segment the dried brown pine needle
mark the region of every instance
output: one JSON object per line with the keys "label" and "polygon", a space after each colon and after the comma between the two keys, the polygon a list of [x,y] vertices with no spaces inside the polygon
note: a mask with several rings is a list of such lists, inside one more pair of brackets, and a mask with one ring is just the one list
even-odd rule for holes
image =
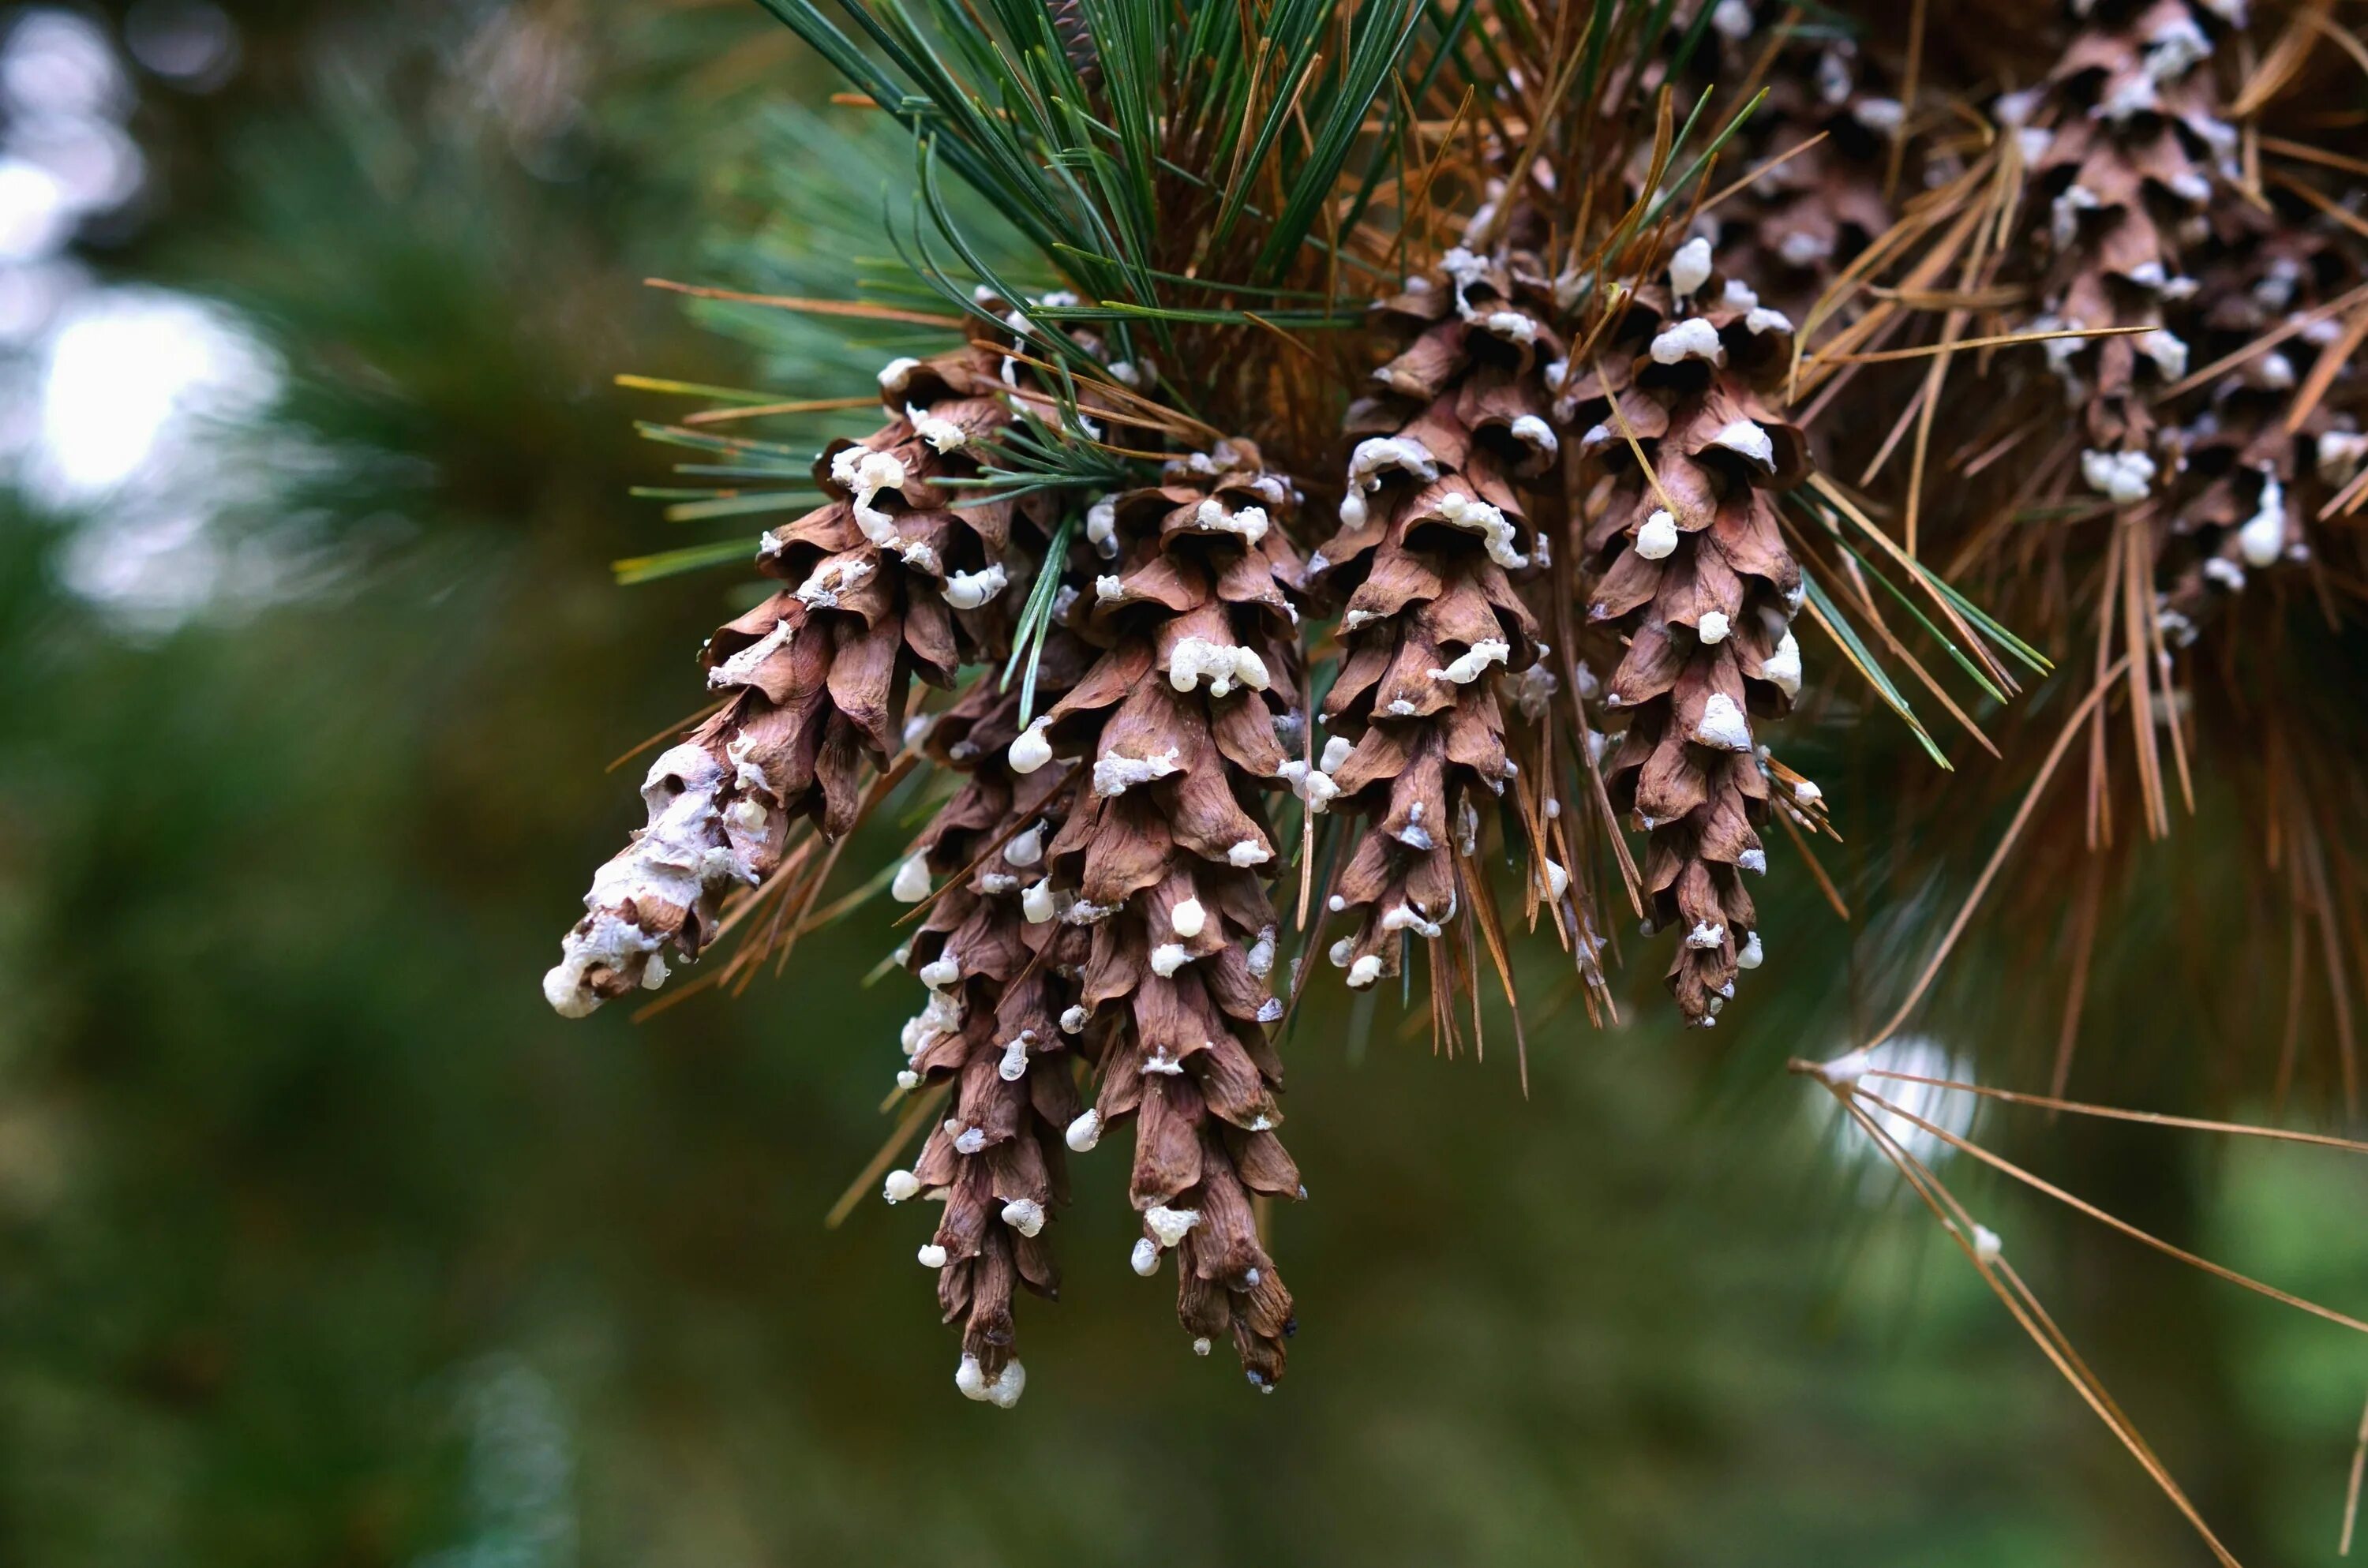
{"label": "dried brown pine needle", "polygon": [[1994,1232],[1975,1221],[1930,1167],[1862,1108],[1849,1085],[1833,1082],[1812,1064],[1794,1065],[1821,1078],[1853,1122],[1884,1155],[2048,1360],[2129,1451],[2226,1568],[2241,1568],[2241,1564],[2221,1543],[2139,1432],[2039,1304],[2035,1296],[2005,1261],[2003,1244]]}

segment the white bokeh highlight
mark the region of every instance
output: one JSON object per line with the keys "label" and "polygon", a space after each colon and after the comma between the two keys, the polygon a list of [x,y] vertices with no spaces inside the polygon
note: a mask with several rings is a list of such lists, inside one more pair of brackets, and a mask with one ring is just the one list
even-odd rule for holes
{"label": "white bokeh highlight", "polygon": [[[212,605],[267,595],[280,574],[257,551],[224,547],[217,524],[232,508],[268,504],[275,477],[241,430],[278,399],[285,380],[275,356],[231,309],[167,289],[104,286],[70,252],[86,222],[119,212],[142,194],[148,170],[125,122],[137,99],[130,74],[108,35],[90,17],[60,7],[36,7],[14,14],[0,35],[0,470],[34,509],[76,519],[58,562],[68,587],[136,629],[164,630]],[[183,0],[134,7],[156,72],[174,64],[201,74],[235,56],[235,32],[219,8]]]}
{"label": "white bokeh highlight", "polygon": [[[1975,1083],[1974,1063],[1930,1036],[1897,1036],[1864,1052],[1867,1072],[1860,1086],[1903,1110],[1961,1139],[1971,1132],[1979,1097],[1966,1091],[1876,1075],[1882,1073],[1903,1073],[1918,1077]],[[1896,1187],[1892,1161],[1873,1135],[1837,1107],[1839,1157],[1867,1170],[1869,1196],[1884,1197]],[[1893,1111],[1875,1107],[1860,1098],[1856,1103],[1880,1129],[1916,1159],[1937,1168],[1956,1153],[1944,1138]]]}

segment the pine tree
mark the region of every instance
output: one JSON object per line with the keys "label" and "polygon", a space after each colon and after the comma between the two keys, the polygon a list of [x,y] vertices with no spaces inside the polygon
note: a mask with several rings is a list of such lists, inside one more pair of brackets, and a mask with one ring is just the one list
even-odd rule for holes
{"label": "pine tree", "polygon": [[[1304,1195],[1279,1138],[1281,1031],[1326,959],[1354,993],[1422,974],[1439,1046],[1481,1045],[1484,991],[1520,1019],[1515,916],[1549,927],[1599,1022],[1618,1017],[1613,922],[1625,912],[1668,951],[1675,1017],[1707,1027],[1768,950],[1752,882],[1804,873],[1832,896],[1812,841],[1830,833],[1824,791],[1777,754],[1818,727],[1887,708],[1901,722],[1852,774],[1903,805],[1890,860],[1947,865],[1955,827],[1992,817],[1917,705],[1941,707],[1983,748],[2055,736],[1987,867],[1944,922],[1889,1021],[1819,1078],[2012,1301],[2000,1246],[1864,1108],[1889,1071],[1876,1053],[1913,1015],[2023,833],[2074,736],[2092,737],[2085,847],[2127,855],[2112,828],[2106,718],[2130,721],[2144,821],[2167,833],[2166,739],[2185,781],[2203,706],[2192,647],[2215,647],[2229,687],[2292,681],[2291,642],[2257,599],[2314,608],[2358,595],[2348,551],[2322,524],[2362,504],[2361,228],[2328,184],[2342,160],[2233,128],[2325,99],[2311,26],[2255,60],[2238,6],[2097,0],[1977,49],[1936,48],[1969,25],[1949,7],[1478,3],[1446,12],[1405,0],[1231,5],[844,0],[850,32],[806,0],[765,3],[850,82],[865,112],[910,134],[915,175],[887,204],[901,273],[856,298],[756,297],[792,311],[962,335],[880,371],[889,423],[825,447],[812,479],[824,500],[764,538],[778,592],[710,643],[723,706],[658,759],[646,789],[651,824],[600,875],[549,989],[564,1012],[664,979],[774,900],[769,929],[814,911],[840,845],[917,769],[944,775],[934,816],[884,884],[927,906],[902,960],[928,999],[905,1030],[912,1167],[888,1173],[884,1196],[944,1204],[922,1258],[959,1326],[965,1394],[1008,1405],[1026,1373],[1014,1354],[1014,1290],[1057,1285],[1048,1229],[1068,1198],[1068,1155],[1133,1120],[1132,1261],[1149,1276],[1174,1252],[1180,1320],[1202,1353],[1228,1337],[1250,1382],[1270,1391],[1297,1323],[1261,1221],[1263,1199]],[[2294,806],[2354,726],[2321,720],[2288,754],[2299,689],[2225,749],[2268,756],[2283,832],[2307,856],[2328,938],[2358,930],[2356,788],[2340,813]],[[791,477],[797,449],[702,436],[732,478]],[[715,491],[692,517],[806,506],[791,491]],[[2069,725],[2024,682],[2086,667]],[[2047,897],[2050,858],[2027,856],[2016,895]],[[907,718],[910,676],[959,694]],[[2265,181],[2261,147],[2301,148],[2293,175]],[[1805,679],[1803,631],[1836,655]]]}

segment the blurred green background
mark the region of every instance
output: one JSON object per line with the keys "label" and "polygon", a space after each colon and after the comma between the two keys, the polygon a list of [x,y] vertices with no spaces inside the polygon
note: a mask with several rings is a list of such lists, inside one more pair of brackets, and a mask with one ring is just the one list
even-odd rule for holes
{"label": "blurred green background", "polygon": [[[836,1232],[821,1217],[876,1146],[909,983],[855,983],[893,941],[873,909],[804,944],[788,978],[632,1025],[618,1008],[568,1026],[537,993],[588,871],[639,814],[614,756],[701,700],[691,652],[739,586],[732,570],[620,590],[606,563],[679,541],[627,487],[666,476],[630,424],[681,406],[612,384],[620,370],[831,396],[860,389],[826,333],[710,330],[638,281],[648,273],[760,286],[871,226],[877,205],[802,211],[825,80],[750,4],[699,0],[149,0],[8,12],[0,48],[0,1563],[702,1568],[819,1563],[2157,1564],[2208,1561],[2170,1508],[1782,1057],[1839,1049],[1866,975],[1922,949],[1883,935],[1937,895],[1856,850],[1834,869],[1894,919],[1845,927],[1793,884],[1763,983],[1713,1036],[1679,1040],[1645,977],[1622,1029],[1593,1032],[1575,1008],[1531,1018],[1526,1099],[1500,1017],[1486,1062],[1435,1060],[1397,1017],[1310,1006],[1289,1043],[1293,1143],[1315,1200],[1278,1217],[1277,1248],[1302,1303],[1291,1380],[1270,1401],[1186,1348],[1164,1288],[1132,1277],[1119,1154],[1079,1161],[1063,1301],[1022,1306],[1028,1399],[1008,1415],[956,1398],[911,1215],[868,1203]],[[2213,1282],[1944,1165],[2248,1562],[2331,1562],[2368,1357],[2344,1331]],[[2339,1307],[2368,1306],[2363,1168],[2338,1155],[1984,1112],[1979,1135],[2170,1236]],[[2217,1028],[2195,1004],[2209,976],[2168,973],[2139,930],[2100,984],[2076,1087],[2178,1109]],[[2054,1046],[2053,909],[1968,955],[1935,1009],[1952,1051],[2042,1062]],[[1885,820],[1851,790],[1846,726],[1797,738],[1857,844]],[[2165,901],[2213,874],[2203,847],[2158,862]]]}

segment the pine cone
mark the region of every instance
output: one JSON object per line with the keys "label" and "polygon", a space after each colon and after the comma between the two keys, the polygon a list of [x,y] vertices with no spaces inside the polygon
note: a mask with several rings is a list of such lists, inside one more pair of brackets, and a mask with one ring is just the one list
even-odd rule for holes
{"label": "pine cone", "polygon": [[[1558,353],[1550,288],[1528,263],[1490,264],[1459,248],[1447,253],[1442,272],[1383,308],[1418,332],[1410,347],[1374,374],[1383,392],[1349,411],[1349,434],[1363,436],[1350,460],[1338,530],[1313,559],[1332,595],[1347,594],[1339,633],[1347,652],[1322,715],[1332,734],[1317,767],[1294,779],[1314,812],[1336,798],[1366,824],[1331,897],[1332,913],[1357,912],[1359,928],[1328,949],[1353,988],[1398,972],[1409,932],[1435,940],[1460,912],[1456,855],[1475,855],[1483,801],[1499,799],[1518,768],[1508,755],[1499,686],[1509,668],[1528,690],[1552,691],[1534,620],[1513,582],[1544,562],[1546,538],[1531,526],[1519,483],[1548,472],[1559,454],[1543,367]],[[1549,861],[1539,869],[1550,898],[1563,898],[1568,876]]]}
{"label": "pine cone", "polygon": [[1049,0],[1048,10],[1053,31],[1078,80],[1090,95],[1099,93],[1101,77],[1100,59],[1078,0]]}
{"label": "pine cone", "polygon": [[2077,29],[2043,87],[1998,100],[1996,114],[2020,136],[2032,170],[2024,204],[2047,219],[2031,264],[2047,308],[2034,327],[2138,326],[2146,332],[2107,338],[2065,338],[2046,345],[2046,362],[2078,408],[2084,434],[2080,479],[2120,509],[2148,506],[2153,525],[2144,532],[2169,636],[2180,642],[2253,572],[2309,557],[2303,517],[2357,462],[2361,445],[2332,400],[2323,400],[2296,431],[2283,426],[2295,386],[2343,329],[2326,320],[2162,409],[2162,390],[2201,361],[2241,347],[2362,278],[2357,242],[2282,192],[2265,210],[2244,190],[2218,59],[2231,37],[2224,6],[2156,0],[2145,6],[2101,8]]}
{"label": "pine cone", "polygon": [[[2161,575],[2169,582],[2161,613],[2167,636],[2187,642],[2228,595],[2243,591],[2252,574],[2311,558],[2306,518],[2356,472],[2368,445],[2333,399],[2360,390],[2359,375],[2346,369],[2294,431],[2285,427],[2295,390],[2342,335],[2343,320],[2328,316],[2192,394],[2169,438],[2176,449],[2166,545],[2184,541],[2185,550],[2168,556]],[[2267,213],[2232,192],[2213,203],[2214,255],[2200,262],[2192,351],[2216,360],[2362,281],[2361,256],[2317,214],[2298,217],[2275,209]]]}
{"label": "pine cone", "polygon": [[[2153,494],[2158,471],[2151,393],[2186,373],[2189,339],[2167,329],[2165,315],[2193,301],[2196,290],[2182,263],[2187,246],[2208,237],[2214,175],[2233,178],[2236,132],[2225,120],[2214,73],[2202,68],[2214,48],[2186,0],[2154,0],[2136,9],[2102,10],[2079,29],[2043,86],[1999,100],[1996,113],[2019,141],[2032,173],[2024,210],[2044,219],[2032,265],[2047,309],[2032,325],[2040,330],[2142,326],[2145,334],[2055,340],[2044,346],[2047,362],[2074,403],[2084,436],[2079,472],[2089,488],[2123,507]],[[2168,231],[2156,216],[2163,206],[2179,213]]]}
{"label": "pine cone", "polygon": [[564,940],[562,961],[544,976],[545,996],[563,1016],[582,1017],[614,996],[664,983],[666,946],[694,960],[716,931],[719,901],[734,888],[759,884],[780,862],[793,821],[813,817],[834,838],[855,825],[869,774],[897,750],[911,676],[949,687],[959,665],[992,655],[1008,642],[1011,578],[1025,572],[1028,551],[1011,550],[1012,502],[955,506],[960,494],[936,482],[978,472],[972,447],[1009,422],[996,350],[976,343],[926,362],[898,360],[881,372],[882,399],[898,415],[865,442],[835,441],[815,464],[815,481],[834,500],[762,538],[758,569],[789,585],[715,634],[703,652],[710,689],[734,694],[726,706],[655,760],[642,789],[649,822],[595,877],[584,917]]}
{"label": "pine cone", "polygon": [[[1742,172],[1783,157],[1704,217],[1698,230],[1713,240],[1730,277],[1750,278],[1758,298],[1801,319],[1824,296],[1846,266],[1892,226],[1896,215],[1884,189],[1894,139],[1901,132],[1906,113],[1884,73],[1846,31],[1795,28],[1786,33],[1764,82],[1766,98],[1743,128],[1745,142],[1722,162]],[[1764,50],[1770,28],[1782,26],[1794,8],[1788,0],[1725,0],[1713,9],[1707,59],[1717,66],[1702,86],[1736,85]]]}
{"label": "pine cone", "polygon": [[1256,1232],[1250,1194],[1301,1197],[1299,1173],[1274,1133],[1281,1066],[1264,1033],[1283,1009],[1269,986],[1279,926],[1266,887],[1280,858],[1258,790],[1281,787],[1288,757],[1306,734],[1294,605],[1304,572],[1282,528],[1300,496],[1247,442],[1222,442],[1214,452],[1169,464],[1162,486],[1109,498],[1092,509],[1087,537],[1115,568],[1098,576],[1079,630],[1103,648],[1081,681],[1009,747],[1011,765],[1026,772],[1076,756],[1085,777],[1045,857],[1049,876],[1038,914],[1056,926],[1045,949],[1049,967],[1077,978],[1077,1008],[1060,1019],[1101,1073],[1097,1102],[1066,1133],[1071,1149],[1088,1150],[1112,1124],[1135,1119],[1132,1200],[1144,1220],[1132,1264],[1148,1277],[1169,1248],[1179,1257],[1178,1315],[1199,1349],[1229,1334],[1253,1384],[1269,1390],[1282,1373],[1292,1301]]}
{"label": "pine cone", "polygon": [[[1082,1112],[1064,1018],[1076,979],[1048,963],[1053,933],[1043,883],[1046,846],[1074,804],[1075,779],[1064,771],[1014,772],[1006,752],[1019,732],[1018,689],[1005,693],[987,676],[931,724],[928,748],[939,764],[971,774],[938,812],[896,881],[896,893],[909,902],[923,896],[930,876],[968,875],[940,892],[906,953],[906,963],[929,989],[928,1006],[905,1027],[904,1089],[950,1082],[952,1102],[911,1171],[891,1171],[883,1193],[891,1204],[921,1195],[945,1203],[945,1213],[920,1260],[937,1270],[945,1321],[962,1324],[957,1386],[968,1396],[1008,1407],[1019,1398],[1026,1373],[1014,1357],[1013,1286],[1056,1296],[1059,1277],[1045,1226],[1069,1199],[1063,1141]],[[1039,695],[1063,692],[1082,675],[1089,650],[1058,629],[1048,638],[1036,669]]]}
{"label": "pine cone", "polygon": [[[1781,377],[1792,356],[1792,324],[1681,251],[1668,289],[1642,287],[1615,337],[1591,367],[1570,367],[1555,413],[1565,424],[1588,424],[1578,449],[1610,471],[1588,513],[1584,551],[1596,576],[1587,619],[1627,642],[1601,699],[1607,710],[1632,716],[1607,767],[1606,785],[1615,811],[1633,811],[1649,836],[1643,873],[1650,925],[1680,933],[1668,981],[1687,1020],[1707,1026],[1731,994],[1737,969],[1758,967],[1761,949],[1743,873],[1767,869],[1758,826],[1765,823],[1771,790],[1754,742],[1751,716],[1781,716],[1800,687],[1800,651],[1788,625],[1804,597],[1804,578],[1779,528],[1777,494],[1808,474],[1805,438],[1757,395]],[[1637,466],[1629,435],[1651,467]]]}

